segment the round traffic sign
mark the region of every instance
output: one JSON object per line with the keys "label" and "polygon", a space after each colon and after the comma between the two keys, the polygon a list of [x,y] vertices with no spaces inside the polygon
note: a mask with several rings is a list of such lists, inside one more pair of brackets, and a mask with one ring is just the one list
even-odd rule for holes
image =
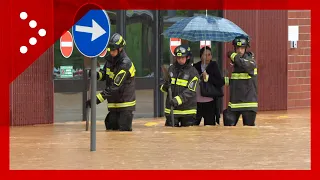
{"label": "round traffic sign", "polygon": [[107,13],[103,10],[97,10],[93,9],[95,10],[91,10],[87,13],[78,21],[75,24],[72,28],[72,32],[75,44],[80,53],[84,54],[83,55],[91,58],[99,56],[107,47],[109,41],[110,35],[110,21]]}
{"label": "round traffic sign", "polygon": [[174,50],[177,46],[181,45],[181,39],[179,38],[170,38],[170,49],[173,56],[176,56],[174,54]]}
{"label": "round traffic sign", "polygon": [[60,49],[61,53],[65,58],[69,58],[72,54],[73,50],[73,39],[72,34],[68,31],[66,31],[60,38]]}

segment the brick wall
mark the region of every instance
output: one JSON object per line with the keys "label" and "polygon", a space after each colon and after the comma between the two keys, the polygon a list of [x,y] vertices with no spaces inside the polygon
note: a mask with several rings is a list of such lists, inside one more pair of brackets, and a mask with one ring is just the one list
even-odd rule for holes
{"label": "brick wall", "polygon": [[53,123],[53,111],[54,113],[53,104],[54,87],[53,84],[53,47],[51,47],[20,75],[11,83],[10,88],[10,118],[10,126],[17,126],[39,124],[48,124]]}
{"label": "brick wall", "polygon": [[295,108],[310,107],[311,103],[311,80],[310,82],[311,73],[310,75],[311,63],[311,14],[310,10],[288,10],[288,26],[299,26],[299,35],[298,48],[294,49],[290,49],[290,44],[288,41],[288,99],[287,103],[288,109]]}
{"label": "brick wall", "polygon": [[[251,46],[248,50],[254,52],[258,67],[258,95],[259,111],[279,110],[283,110],[287,109],[287,102],[288,88],[287,83],[288,79],[287,74],[288,59],[287,48],[288,26],[287,28],[288,20],[288,10],[226,10],[224,13],[224,17],[232,21],[244,30],[251,38]],[[224,47],[223,58],[224,68],[230,72],[234,69],[230,65],[230,60],[225,57],[226,52],[233,49],[231,42],[227,43],[224,43]],[[229,87],[225,86],[224,108],[226,108],[229,100]]]}

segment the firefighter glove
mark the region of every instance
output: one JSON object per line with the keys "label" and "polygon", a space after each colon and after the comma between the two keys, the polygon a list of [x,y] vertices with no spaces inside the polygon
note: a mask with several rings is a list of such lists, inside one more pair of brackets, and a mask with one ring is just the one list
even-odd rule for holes
{"label": "firefighter glove", "polygon": [[[100,80],[101,76],[99,76],[99,72],[95,71],[97,75],[97,79]],[[91,78],[91,71],[92,73],[91,68],[88,73],[88,77]],[[101,73],[101,72],[100,71],[100,73]]]}
{"label": "firefighter glove", "polygon": [[174,107],[177,107],[178,105],[178,103],[176,99],[174,98],[170,101],[170,105]]}
{"label": "firefighter glove", "polygon": [[232,51],[230,51],[227,53],[227,57],[231,59],[232,61],[233,63],[234,61],[234,57],[238,54]]}
{"label": "firefighter glove", "polygon": [[167,89],[171,84],[171,82],[169,81],[165,81],[164,85]]}
{"label": "firefighter glove", "polygon": [[107,87],[107,88],[103,90],[102,94],[104,95],[102,96],[111,96],[112,92],[110,87]]}

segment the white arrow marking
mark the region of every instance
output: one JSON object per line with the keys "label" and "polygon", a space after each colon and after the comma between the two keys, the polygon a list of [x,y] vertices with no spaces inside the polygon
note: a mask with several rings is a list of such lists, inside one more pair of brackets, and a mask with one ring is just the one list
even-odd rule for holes
{"label": "white arrow marking", "polygon": [[76,31],[81,32],[87,33],[91,33],[92,35],[91,41],[93,41],[106,33],[106,31],[97,23],[93,20],[92,21],[92,27],[76,25],[75,28]]}

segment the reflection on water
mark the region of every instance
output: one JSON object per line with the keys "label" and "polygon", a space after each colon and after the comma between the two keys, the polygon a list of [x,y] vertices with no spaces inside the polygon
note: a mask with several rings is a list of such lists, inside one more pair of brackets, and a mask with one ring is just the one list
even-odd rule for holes
{"label": "reflection on water", "polygon": [[237,127],[225,127],[221,126],[209,127],[196,127],[178,128],[164,127],[164,119],[144,119],[134,120],[134,132],[106,132],[102,121],[97,121],[97,152],[90,152],[90,132],[85,132],[85,124],[81,122],[74,122],[51,125],[45,125],[21,127],[12,127],[10,131],[10,169],[310,169],[310,109],[283,112],[263,112],[258,114],[256,127],[243,127],[240,120]]}

